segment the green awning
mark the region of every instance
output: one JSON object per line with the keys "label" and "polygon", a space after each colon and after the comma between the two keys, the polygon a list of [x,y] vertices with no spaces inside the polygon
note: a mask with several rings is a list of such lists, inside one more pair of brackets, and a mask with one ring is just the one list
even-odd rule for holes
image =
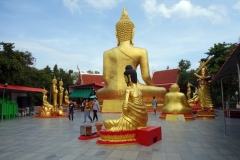
{"label": "green awning", "polygon": [[89,98],[89,97],[92,92],[92,90],[74,90],[69,96],[69,98]]}
{"label": "green awning", "polygon": [[97,98],[96,95],[93,95],[88,98]]}

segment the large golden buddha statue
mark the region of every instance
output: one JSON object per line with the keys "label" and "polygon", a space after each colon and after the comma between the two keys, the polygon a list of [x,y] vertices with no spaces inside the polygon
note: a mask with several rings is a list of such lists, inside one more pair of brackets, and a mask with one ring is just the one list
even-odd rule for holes
{"label": "large golden buddha statue", "polygon": [[135,28],[133,22],[129,19],[127,11],[126,11],[125,6],[122,13],[121,19],[117,22],[116,27],[117,47],[111,49],[104,52],[103,59],[103,80],[106,86],[103,88],[97,91],[97,96],[100,102],[103,100],[118,99],[124,99],[125,91],[127,87],[124,84],[124,78],[122,74],[126,65],[131,65],[135,70],[140,64],[141,74],[142,78],[146,84],[146,85],[137,82],[137,86],[141,91],[145,102],[152,104],[151,103],[151,99],[154,95],[159,101],[163,100],[164,96],[166,92],[166,89],[162,87],[155,87],[151,79],[149,70],[148,55],[147,50],[133,46],[133,40]]}
{"label": "large golden buddha statue", "polygon": [[174,85],[171,85],[169,90],[171,90],[165,96],[164,103],[164,107],[162,108],[162,112],[160,118],[165,119],[166,119],[167,114],[182,115],[186,118],[184,119],[194,119],[194,115],[192,114],[192,110],[187,101],[185,94],[181,93],[180,90],[179,86],[176,84],[172,84]]}
{"label": "large golden buddha statue", "polygon": [[145,104],[144,104],[141,91],[138,89],[137,84],[137,74],[135,70],[133,69],[131,65],[127,65],[129,66],[126,66],[126,70],[124,73],[124,78],[127,84],[127,86],[124,103],[123,102],[122,108],[122,112],[123,110],[121,117],[117,120],[105,120],[104,123],[105,129],[108,131],[118,131],[131,130],[135,130],[140,128],[147,127],[148,115]]}

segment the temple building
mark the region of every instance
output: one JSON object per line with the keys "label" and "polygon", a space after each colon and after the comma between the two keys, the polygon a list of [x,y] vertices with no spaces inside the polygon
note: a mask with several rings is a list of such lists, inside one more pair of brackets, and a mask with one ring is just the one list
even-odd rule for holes
{"label": "temple building", "polygon": [[177,83],[178,79],[178,72],[181,70],[178,68],[174,69],[170,69],[158,71],[154,71],[152,76],[152,80],[155,86],[159,87],[163,87],[167,90],[169,91],[170,86],[173,84]]}
{"label": "temple building", "polygon": [[105,84],[103,82],[103,78],[101,74],[89,74],[81,73],[82,82],[81,85],[77,85],[71,86],[69,88],[69,94],[70,92],[69,98],[94,98],[97,90],[105,86]]}

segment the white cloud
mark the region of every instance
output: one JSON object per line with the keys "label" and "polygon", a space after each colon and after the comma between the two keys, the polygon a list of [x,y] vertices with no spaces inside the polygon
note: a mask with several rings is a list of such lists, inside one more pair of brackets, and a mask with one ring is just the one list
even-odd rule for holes
{"label": "white cloud", "polygon": [[80,13],[81,13],[80,9],[80,6],[79,1],[81,0],[63,0],[64,5],[72,12],[70,13],[75,13],[73,12],[78,11]]}
{"label": "white cloud", "polygon": [[87,4],[94,8],[98,9],[111,8],[116,7],[117,3],[121,2],[123,0],[86,0],[82,1],[78,0],[63,0],[64,5],[68,8],[71,12],[72,13],[76,11],[81,12],[81,10],[80,10],[84,4],[85,7],[86,5]]}
{"label": "white cloud", "polygon": [[233,7],[234,9],[239,10],[240,10],[240,1],[238,1]]}
{"label": "white cloud", "polygon": [[213,24],[214,23],[218,23],[222,21],[226,18],[225,8],[222,6],[220,6],[212,5],[207,8],[204,8],[200,6],[194,6],[190,1],[186,0],[181,0],[176,4],[171,7],[167,8],[165,4],[157,4],[156,0],[145,0],[143,4],[143,7],[145,12],[149,19],[152,19],[158,15],[159,15],[165,18],[169,18],[178,17],[182,18],[201,17],[205,17],[211,20]]}
{"label": "white cloud", "polygon": [[95,8],[111,8],[115,7],[117,3],[121,1],[122,0],[85,0],[86,2]]}

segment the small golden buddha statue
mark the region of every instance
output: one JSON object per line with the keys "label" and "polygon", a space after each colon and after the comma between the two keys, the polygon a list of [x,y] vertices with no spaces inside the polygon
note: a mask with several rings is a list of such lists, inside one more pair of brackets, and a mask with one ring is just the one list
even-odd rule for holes
{"label": "small golden buddha statue", "polygon": [[106,131],[111,131],[115,132],[120,131],[125,131],[134,130],[147,127],[148,115],[147,110],[142,98],[142,94],[140,90],[138,89],[137,84],[137,74],[135,70],[133,69],[131,65],[127,65],[126,67],[126,71],[124,73],[124,77],[126,84],[127,82],[127,87],[124,102],[122,106],[122,114],[120,118],[116,120],[106,120],[105,119],[104,124]]}
{"label": "small golden buddha statue", "polygon": [[191,99],[191,85],[188,81],[187,88],[187,98],[188,100]]}
{"label": "small golden buddha statue", "polygon": [[42,92],[43,94],[43,107],[42,105],[39,109],[39,116],[44,116],[48,117],[52,116],[53,105],[52,107],[52,105],[48,103],[47,98],[47,94],[46,96],[47,90],[46,92],[45,87]]}
{"label": "small golden buddha statue", "polygon": [[68,92],[66,88],[65,92],[65,96],[64,98],[65,104],[66,102],[69,106],[70,103],[68,95]]}
{"label": "small golden buddha statue", "polygon": [[56,84],[57,84],[57,80],[54,75],[54,79],[52,81],[52,103],[55,109],[57,106],[57,100],[58,90]]}
{"label": "small golden buddha statue", "polygon": [[174,84],[170,86],[170,92],[165,95],[164,103],[164,107],[162,109],[162,113],[170,113],[174,114],[185,113],[192,113],[192,110],[189,105],[186,98],[185,94],[181,93],[180,90],[179,86],[176,84]]}
{"label": "small golden buddha statue", "polygon": [[117,22],[116,27],[117,47],[111,49],[104,52],[103,59],[103,80],[106,86],[103,88],[98,90],[96,94],[100,102],[103,100],[124,99],[125,93],[127,86],[124,85],[125,81],[122,75],[124,71],[124,66],[128,65],[132,66],[135,71],[138,66],[140,66],[142,78],[147,85],[142,84],[137,81],[136,83],[138,87],[141,91],[145,102],[151,104],[151,99],[154,95],[158,99],[163,99],[166,93],[166,89],[162,87],[155,87],[150,76],[148,58],[148,54],[146,50],[141,48],[135,47],[133,45],[133,40],[135,28],[133,22],[129,19],[127,11],[126,11],[125,6],[122,13],[121,19]]}
{"label": "small golden buddha statue", "polygon": [[59,82],[59,106],[62,106],[63,102],[63,93],[64,91],[62,78]]}
{"label": "small golden buddha statue", "polygon": [[[198,83],[198,91],[197,91],[199,96],[200,104],[202,109],[206,108],[212,110],[213,110],[213,106],[210,93],[210,87],[211,77],[207,69],[206,65],[210,59],[204,59],[204,58],[200,60],[200,66],[197,72],[193,74],[199,79],[197,79]],[[200,74],[197,73],[200,72]]]}

